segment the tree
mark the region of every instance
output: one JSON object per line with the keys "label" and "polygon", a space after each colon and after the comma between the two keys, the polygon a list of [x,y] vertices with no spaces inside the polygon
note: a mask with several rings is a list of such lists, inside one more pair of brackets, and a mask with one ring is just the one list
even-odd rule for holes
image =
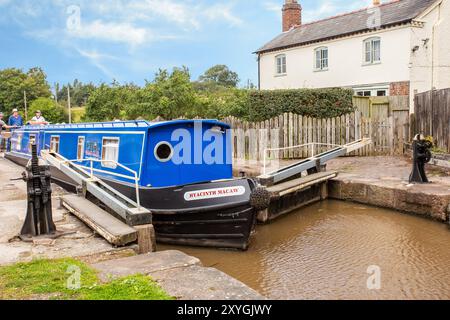
{"label": "tree", "polygon": [[128,84],[121,86],[117,83],[113,83],[112,85],[102,84],[91,93],[88,99],[86,109],[85,120],[92,121],[112,121],[112,120],[124,118],[126,110],[137,103],[139,87],[132,84]]}
{"label": "tree", "polygon": [[32,102],[30,106],[29,117],[30,119],[34,115],[36,110],[41,110],[42,114],[47,121],[51,123],[61,123],[66,121],[66,117],[64,112],[64,108],[60,105],[56,103],[53,99],[47,98],[38,98]]}
{"label": "tree", "polygon": [[240,80],[238,74],[232,71],[225,65],[216,65],[207,70],[199,79],[200,82],[211,82],[227,87],[237,87]]}
{"label": "tree", "polygon": [[20,69],[10,68],[8,69],[0,70],[0,111],[9,112],[15,108],[24,110],[24,91],[26,93],[28,104],[40,97],[50,98],[51,94],[50,87],[46,79],[46,74],[39,68],[32,68],[26,74]]}
{"label": "tree", "polygon": [[90,83],[86,84],[83,83],[76,78],[71,84],[63,85],[61,88],[59,84],[54,85],[57,93],[57,100],[63,105],[67,104],[68,92],[68,88],[70,89],[71,101],[72,106],[81,107],[86,105],[89,97],[95,88],[94,84]]}
{"label": "tree", "polygon": [[127,110],[127,114],[128,118],[134,119],[139,117],[151,120],[159,116],[165,119],[174,119],[182,117],[187,117],[191,115],[196,106],[196,94],[190,79],[190,74],[188,68],[184,67],[182,68],[174,68],[171,73],[166,70],[161,70],[155,75],[155,79],[151,82],[147,82],[146,86],[140,91],[138,101]]}

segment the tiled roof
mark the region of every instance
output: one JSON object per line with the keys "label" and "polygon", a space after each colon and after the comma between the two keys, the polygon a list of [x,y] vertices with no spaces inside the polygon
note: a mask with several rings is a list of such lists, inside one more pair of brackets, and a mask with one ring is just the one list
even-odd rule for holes
{"label": "tiled roof", "polygon": [[[321,41],[370,30],[368,22],[374,13],[365,8],[360,10],[343,14],[322,20],[309,23],[296,27],[287,32],[283,33],[256,51],[256,53],[260,53]],[[437,1],[435,0],[395,0],[378,6],[381,12],[381,28],[384,28],[410,22]]]}

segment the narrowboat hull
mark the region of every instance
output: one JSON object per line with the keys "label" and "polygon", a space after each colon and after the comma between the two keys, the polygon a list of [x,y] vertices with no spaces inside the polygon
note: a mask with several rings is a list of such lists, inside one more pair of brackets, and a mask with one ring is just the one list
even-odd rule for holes
{"label": "narrowboat hull", "polygon": [[[251,235],[256,225],[256,210],[250,205],[250,195],[256,186],[253,180],[244,178],[240,179],[207,182],[175,187],[158,188],[140,187],[140,198],[141,204],[152,212],[157,241],[161,243],[176,245],[211,247],[217,248],[247,250],[249,245]],[[132,200],[136,200],[136,190],[134,185],[100,177],[105,182]],[[64,188],[73,191],[77,188],[76,183],[56,168],[52,167],[51,172],[53,181]],[[29,158],[12,153],[8,153],[5,157],[22,166],[26,166]]]}

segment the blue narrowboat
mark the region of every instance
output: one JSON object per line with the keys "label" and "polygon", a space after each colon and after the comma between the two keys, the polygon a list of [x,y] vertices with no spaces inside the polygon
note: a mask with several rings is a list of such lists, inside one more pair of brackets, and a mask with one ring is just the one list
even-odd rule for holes
{"label": "blue narrowboat", "polygon": [[[25,166],[31,157],[31,144],[37,144],[38,151],[47,150],[56,153],[87,169],[94,165],[96,172],[96,176],[132,200],[136,200],[136,186],[132,172],[137,176],[141,204],[152,212],[158,242],[169,244],[247,249],[250,237],[256,222],[256,210],[251,203],[252,194],[257,188],[256,182],[247,178],[233,179],[230,126],[215,120],[177,120],[164,122],[133,121],[35,126],[26,126],[12,131],[10,144],[6,154],[7,158],[21,165]],[[57,169],[52,166],[52,179],[58,184],[70,190],[74,190],[78,187],[74,181]]]}

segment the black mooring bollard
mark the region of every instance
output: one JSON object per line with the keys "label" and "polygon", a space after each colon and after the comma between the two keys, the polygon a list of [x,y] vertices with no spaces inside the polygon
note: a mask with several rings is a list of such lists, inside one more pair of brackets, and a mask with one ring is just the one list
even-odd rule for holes
{"label": "black mooring bollard", "polygon": [[26,168],[26,174],[24,171],[24,179],[27,183],[28,205],[26,218],[19,237],[23,240],[27,240],[33,237],[47,235],[54,235],[56,232],[56,227],[53,221],[52,215],[51,186],[51,177],[48,165],[45,165],[38,162],[40,161],[37,154],[37,147],[34,143],[32,146],[32,158]]}
{"label": "black mooring bollard", "polygon": [[432,154],[431,153],[431,149],[433,145],[430,141],[424,139],[423,135],[417,134],[414,139],[413,144],[413,170],[410,176],[409,183],[430,183],[426,175],[425,168],[425,164],[430,162]]}

